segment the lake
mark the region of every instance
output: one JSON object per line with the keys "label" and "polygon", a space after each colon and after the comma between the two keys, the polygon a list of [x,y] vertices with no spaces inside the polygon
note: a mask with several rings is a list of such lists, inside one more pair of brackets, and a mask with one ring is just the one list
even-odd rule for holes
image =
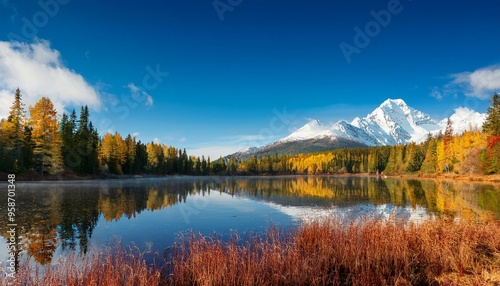
{"label": "lake", "polygon": [[[500,219],[500,191],[493,186],[461,182],[453,183],[441,181],[391,178],[314,176],[244,177],[200,177],[178,176],[174,177],[115,180],[43,182],[16,182],[16,213],[17,233],[21,247],[20,257],[30,257],[40,265],[48,265],[61,255],[75,251],[83,255],[89,251],[120,241],[125,245],[133,243],[147,253],[162,252],[174,242],[179,235],[191,231],[209,235],[216,232],[224,237],[235,231],[239,233],[261,231],[273,224],[287,228],[318,217],[333,216],[345,220],[356,220],[368,217],[393,218],[407,222],[420,220],[442,215],[469,220]],[[7,184],[2,182],[0,196],[0,232],[3,238],[0,243],[0,259],[5,262],[8,257],[7,246],[9,237],[7,223]]]}

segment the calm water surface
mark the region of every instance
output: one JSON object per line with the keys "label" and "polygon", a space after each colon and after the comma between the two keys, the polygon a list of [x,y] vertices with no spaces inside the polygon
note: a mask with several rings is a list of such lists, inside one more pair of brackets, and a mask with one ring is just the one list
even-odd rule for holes
{"label": "calm water surface", "polygon": [[[208,235],[216,232],[224,236],[236,230],[240,233],[265,230],[271,223],[288,228],[306,220],[327,216],[335,216],[345,220],[354,220],[369,217],[387,218],[392,216],[404,221],[421,220],[430,217],[443,215],[472,220],[500,219],[500,191],[493,186],[465,183],[452,183],[420,180],[385,179],[370,177],[322,177],[288,176],[284,177],[177,177],[119,180],[92,181],[16,183],[16,208],[17,232],[21,246],[20,257],[30,257],[40,265],[48,265],[61,255],[74,251],[84,255],[91,249],[96,249],[120,240],[124,244],[134,243],[146,252],[162,251],[173,243],[180,234],[193,231]],[[0,235],[0,258],[3,262],[8,258],[7,197],[6,184],[0,184],[1,189],[0,196]]]}

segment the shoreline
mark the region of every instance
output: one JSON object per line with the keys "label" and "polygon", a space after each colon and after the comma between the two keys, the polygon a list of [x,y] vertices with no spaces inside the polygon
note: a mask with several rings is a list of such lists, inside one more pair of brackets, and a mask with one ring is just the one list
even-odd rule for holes
{"label": "shoreline", "polygon": [[430,180],[441,181],[460,182],[469,183],[486,184],[498,186],[500,187],[500,175],[496,174],[492,175],[471,175],[449,174],[403,174],[401,175],[387,175],[387,177],[396,178],[407,179]]}
{"label": "shoreline", "polygon": [[[279,177],[284,176],[291,177],[295,176],[314,177],[369,177],[392,178],[409,179],[463,182],[485,184],[495,185],[500,187],[500,174],[486,175],[481,175],[477,174],[473,175],[447,174],[397,174],[389,175],[381,174],[379,175],[366,173],[344,174],[239,174],[235,175],[225,174],[195,175],[185,175],[179,174],[161,175],[147,174],[125,175],[104,174],[96,175],[79,175],[72,173],[65,173],[57,175],[49,175],[43,176],[33,173],[16,175],[16,181],[34,182],[55,181],[80,181],[103,180],[137,179],[154,178],[165,178],[182,176],[183,177],[208,177],[212,176],[227,177],[250,177],[254,176],[261,177]],[[7,180],[8,173],[0,173],[0,178],[2,182]]]}

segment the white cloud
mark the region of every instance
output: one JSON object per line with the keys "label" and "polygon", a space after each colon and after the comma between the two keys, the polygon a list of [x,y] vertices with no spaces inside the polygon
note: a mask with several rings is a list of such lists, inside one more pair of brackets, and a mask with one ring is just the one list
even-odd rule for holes
{"label": "white cloud", "polygon": [[140,135],[140,132],[134,132],[134,134],[133,132],[131,136],[136,138],[137,137]]}
{"label": "white cloud", "polygon": [[186,137],[183,137],[179,139],[179,142],[183,143],[187,141]]}
{"label": "white cloud", "polygon": [[127,86],[132,93],[137,93],[139,92],[139,88],[132,83],[129,83]]}
{"label": "white cloud", "polygon": [[454,78],[451,84],[458,85],[465,89],[465,95],[481,99],[485,99],[490,98],[493,93],[500,91],[500,65],[495,65],[476,70],[472,72],[464,72],[457,74],[452,75],[453,79]]}
{"label": "white cloud", "polygon": [[59,51],[51,48],[48,41],[41,40],[31,44],[27,44],[13,41],[13,42],[0,41],[0,117],[6,116],[14,98],[15,89],[19,88],[23,97],[23,102],[28,106],[33,105],[43,96],[49,97],[57,110],[61,113],[66,105],[86,105],[96,108],[100,107],[101,101],[97,91],[79,74],[65,66],[61,58]]}
{"label": "white cloud", "polygon": [[430,95],[435,98],[439,100],[441,100],[443,97],[443,95],[441,91],[440,91],[438,87],[434,87],[431,92]]}
{"label": "white cloud", "polygon": [[160,143],[160,139],[158,138],[154,138],[153,141],[155,144],[159,144]]}
{"label": "white cloud", "polygon": [[144,101],[145,106],[152,106],[154,102],[152,96],[140,88],[138,87],[133,83],[129,83],[126,87],[128,88],[131,93],[132,97],[135,101],[140,102]]}
{"label": "white cloud", "polygon": [[7,116],[9,112],[10,107],[12,104],[14,100],[14,93],[4,90],[0,90],[0,119]]}
{"label": "white cloud", "polygon": [[277,138],[277,136],[273,134],[266,134],[262,133],[264,134],[253,134],[233,135],[220,137],[220,139],[230,143],[244,145],[257,145],[259,146],[264,145],[272,141]]}

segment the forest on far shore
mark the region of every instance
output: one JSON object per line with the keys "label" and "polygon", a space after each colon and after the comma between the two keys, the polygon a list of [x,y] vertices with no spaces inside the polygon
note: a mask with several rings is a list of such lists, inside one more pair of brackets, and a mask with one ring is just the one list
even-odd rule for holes
{"label": "forest on far shore", "polygon": [[439,174],[444,173],[467,174],[500,174],[500,96],[496,93],[492,96],[486,119],[481,130],[470,130],[455,136],[449,119],[445,133],[430,137],[421,144],[412,143],[405,145],[338,149],[326,152],[294,155],[283,155],[273,154],[260,157],[252,156],[245,160],[237,160],[233,158],[217,158],[189,156],[185,150],[154,142],[144,143],[129,134],[124,137],[118,133],[100,135],[90,120],[90,114],[87,106],[81,107],[79,114],[74,110],[69,114],[58,115],[50,99],[46,97],[41,98],[34,106],[29,107],[29,118],[22,102],[21,92],[17,88],[8,118],[0,120],[0,172],[20,174],[34,172],[42,176],[70,173],[80,175],[117,174],[144,174],[163,175],[174,174],[207,175],[218,174],[222,175],[269,174],[343,174],[347,173],[394,174]]}

